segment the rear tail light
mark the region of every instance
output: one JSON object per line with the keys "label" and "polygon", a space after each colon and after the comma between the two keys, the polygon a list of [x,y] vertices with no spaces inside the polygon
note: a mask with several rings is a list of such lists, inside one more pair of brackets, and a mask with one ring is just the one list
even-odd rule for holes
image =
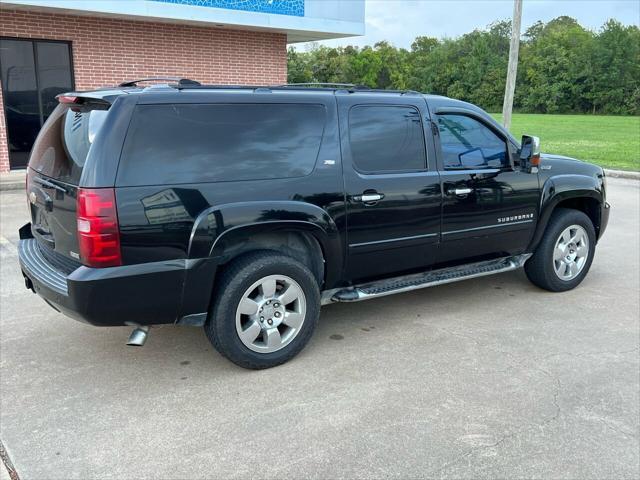
{"label": "rear tail light", "polygon": [[95,189],[80,188],[78,192],[77,201],[77,227],[80,255],[80,259],[84,265],[92,267],[109,267],[122,265],[122,261],[120,245],[120,239],[114,189],[107,188]]}

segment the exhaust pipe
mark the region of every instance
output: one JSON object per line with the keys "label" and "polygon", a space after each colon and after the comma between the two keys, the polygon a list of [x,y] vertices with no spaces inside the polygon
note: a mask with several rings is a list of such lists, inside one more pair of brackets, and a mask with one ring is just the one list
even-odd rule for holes
{"label": "exhaust pipe", "polygon": [[149,330],[149,326],[137,326],[131,333],[127,342],[127,346],[142,346],[145,344],[148,334]]}

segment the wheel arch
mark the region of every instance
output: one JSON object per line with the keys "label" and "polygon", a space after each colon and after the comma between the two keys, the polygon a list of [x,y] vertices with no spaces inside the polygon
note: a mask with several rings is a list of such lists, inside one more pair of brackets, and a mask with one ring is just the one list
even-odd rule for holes
{"label": "wheel arch", "polygon": [[547,179],[543,185],[539,209],[540,213],[537,226],[528,250],[532,252],[536,249],[542,238],[552,215],[559,208],[568,208],[581,211],[589,217],[596,231],[596,238],[600,236],[601,222],[601,207],[604,201],[604,195],[599,182],[596,178],[584,175],[559,175]]}
{"label": "wheel arch", "polygon": [[211,256],[218,259],[218,264],[222,267],[240,256],[250,252],[270,250],[279,253],[283,253],[299,261],[308,267],[315,277],[320,287],[325,283],[327,268],[325,249],[317,238],[322,238],[322,234],[316,226],[287,221],[262,223],[235,228],[223,233],[214,243],[212,247]]}
{"label": "wheel arch", "polygon": [[200,324],[210,307],[216,279],[224,266],[242,254],[257,250],[283,251],[307,266],[315,275],[321,288],[331,288],[342,275],[344,257],[342,241],[334,221],[326,211],[315,205],[299,201],[267,201],[263,202],[241,202],[210,207],[198,215],[191,233],[187,263],[191,265],[187,270],[184,282],[182,307],[179,323]]}
{"label": "wheel arch", "polygon": [[194,223],[189,245],[188,259],[211,258],[223,263],[235,257],[236,244],[253,241],[258,247],[272,244],[264,239],[265,235],[272,237],[283,236],[302,238],[314,249],[313,242],[317,242],[326,263],[324,281],[330,284],[338,277],[342,270],[344,259],[343,246],[333,218],[323,209],[316,205],[301,201],[264,201],[260,202],[243,202],[220,205],[208,208],[200,214]]}

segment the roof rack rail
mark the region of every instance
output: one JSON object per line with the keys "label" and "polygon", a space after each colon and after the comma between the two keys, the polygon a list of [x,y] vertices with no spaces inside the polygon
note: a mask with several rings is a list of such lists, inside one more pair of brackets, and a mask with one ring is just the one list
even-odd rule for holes
{"label": "roof rack rail", "polygon": [[288,83],[284,84],[274,85],[274,87],[280,87],[278,88],[287,87],[296,87],[317,86],[321,86],[326,87],[330,86],[347,87],[355,87],[355,84],[348,83],[320,82],[302,82],[298,83]]}
{"label": "roof rack rail", "polygon": [[420,92],[408,89],[401,90],[372,88],[368,86],[348,83],[320,82],[309,82],[307,83],[291,83],[272,86],[268,88],[275,88],[273,89],[286,88],[293,88],[306,87],[322,89],[322,88],[347,89],[352,93],[356,91],[360,91],[370,93],[394,93],[404,95],[420,95]]}
{"label": "roof rack rail", "polygon": [[138,83],[142,82],[155,81],[173,81],[177,82],[179,86],[198,86],[202,85],[198,82],[190,79],[179,77],[148,77],[150,78],[145,78],[122,82],[117,86],[122,87],[135,87]]}
{"label": "roof rack rail", "polygon": [[229,89],[250,90],[257,92],[267,92],[287,90],[304,89],[320,91],[330,91],[335,93],[341,90],[345,90],[349,93],[381,93],[407,95],[422,95],[421,93],[413,90],[397,90],[372,88],[365,85],[359,85],[348,83],[320,82],[296,83],[292,83],[276,85],[229,85],[217,84],[213,85],[205,84],[189,79],[177,77],[155,77],[130,81],[121,83],[118,87],[129,87],[136,86],[138,82],[149,81],[167,80],[177,82],[176,84],[170,84],[169,87],[179,90],[191,89],[206,90],[225,90]]}
{"label": "roof rack rail", "polygon": [[293,88],[302,87],[322,87],[327,88],[332,87],[352,89],[365,90],[371,89],[364,85],[358,85],[350,83],[328,82],[305,82],[301,83],[290,83],[271,86],[274,88],[285,88],[289,87]]}
{"label": "roof rack rail", "polygon": [[215,84],[180,84],[174,87],[180,90],[185,89],[199,89],[224,90],[235,89],[248,90],[263,89],[267,89],[272,88],[267,86],[253,85],[237,85]]}

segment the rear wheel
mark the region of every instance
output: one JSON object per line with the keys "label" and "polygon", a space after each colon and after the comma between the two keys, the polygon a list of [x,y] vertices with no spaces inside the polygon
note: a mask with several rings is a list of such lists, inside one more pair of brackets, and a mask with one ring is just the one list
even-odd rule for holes
{"label": "rear wheel", "polygon": [[316,279],[308,268],[293,258],[268,251],[247,254],[233,261],[225,270],[218,280],[213,309],[205,326],[206,334],[216,349],[233,362],[245,368],[257,369],[268,368],[284,363],[299,353],[310,339],[318,320],[320,308],[320,293]]}
{"label": "rear wheel", "polygon": [[588,216],[581,211],[569,209],[557,209],[551,218],[541,242],[535,253],[525,265],[525,271],[530,281],[536,285],[547,290],[556,292],[570,290],[580,284],[588,272],[594,256],[596,239],[594,226]]}

